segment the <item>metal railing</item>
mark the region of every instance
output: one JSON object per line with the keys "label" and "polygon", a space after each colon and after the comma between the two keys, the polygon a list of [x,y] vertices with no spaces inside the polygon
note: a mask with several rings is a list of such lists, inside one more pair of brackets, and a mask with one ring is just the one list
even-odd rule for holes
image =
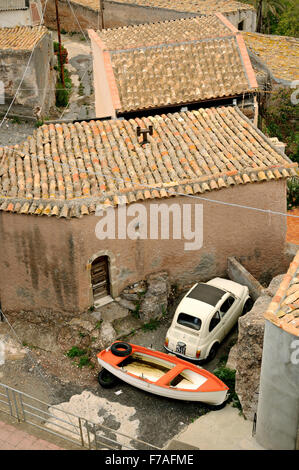
{"label": "metal railing", "polygon": [[161,450],[160,448],[146,442],[110,428],[102,424],[91,422],[91,421],[67,411],[63,410],[57,406],[50,405],[21,391],[15,389],[5,384],[0,383],[0,411],[7,414],[16,419],[19,423],[24,422],[72,443],[78,446],[92,450],[110,449],[117,450],[127,449],[132,450]]}

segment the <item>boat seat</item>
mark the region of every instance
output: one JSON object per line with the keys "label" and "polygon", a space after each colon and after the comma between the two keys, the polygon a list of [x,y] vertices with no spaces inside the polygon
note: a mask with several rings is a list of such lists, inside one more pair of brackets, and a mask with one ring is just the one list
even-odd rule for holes
{"label": "boat seat", "polygon": [[155,385],[162,386],[170,385],[168,384],[178,375],[184,370],[187,368],[183,365],[179,364],[178,365],[170,370],[159,379],[155,382]]}

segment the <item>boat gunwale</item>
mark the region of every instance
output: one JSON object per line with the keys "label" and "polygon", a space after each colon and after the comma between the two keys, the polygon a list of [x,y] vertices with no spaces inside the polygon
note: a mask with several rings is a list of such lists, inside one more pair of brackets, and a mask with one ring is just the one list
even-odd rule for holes
{"label": "boat gunwale", "polygon": [[[229,390],[229,387],[220,380],[217,376],[206,370],[175,356],[171,356],[165,353],[129,343],[132,348],[131,353],[126,356],[119,357],[120,361],[121,362],[135,353],[142,353],[148,356],[162,359],[175,365],[170,371],[172,371],[179,365],[183,366],[186,369],[194,372],[199,375],[203,375],[206,379],[215,382],[221,389],[202,391],[200,389],[206,382],[195,389],[189,389],[174,387],[168,384],[159,384],[143,377],[138,376],[128,371],[123,370],[117,364],[113,364],[102,359],[102,356],[106,353],[111,352],[111,346],[98,353],[97,357],[117,370],[129,375],[132,377],[155,386],[175,391],[179,391],[201,393],[210,393]],[[176,378],[184,369],[178,369],[178,374],[173,378]]]}

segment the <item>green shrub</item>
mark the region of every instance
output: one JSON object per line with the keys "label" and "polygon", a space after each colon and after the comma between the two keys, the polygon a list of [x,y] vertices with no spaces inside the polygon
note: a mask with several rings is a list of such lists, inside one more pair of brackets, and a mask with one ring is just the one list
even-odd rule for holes
{"label": "green shrub", "polygon": [[232,403],[232,406],[238,408],[241,412],[242,408],[239,399],[235,391],[235,379],[236,371],[232,369],[228,368],[224,366],[219,367],[213,371],[213,374],[226,384],[229,388],[228,403]]}
{"label": "green shrub", "polygon": [[83,350],[79,348],[76,346],[75,346],[71,348],[66,354],[67,357],[71,358],[84,356],[86,354],[86,350]]}
{"label": "green shrub", "polygon": [[299,206],[299,177],[294,177],[288,179],[287,184],[287,206],[288,210],[292,209],[292,207],[294,207]]}
{"label": "green shrub", "polygon": [[158,328],[160,321],[156,319],[152,319],[147,323],[143,324],[142,329],[142,330],[146,332],[146,331],[150,331],[155,330]]}

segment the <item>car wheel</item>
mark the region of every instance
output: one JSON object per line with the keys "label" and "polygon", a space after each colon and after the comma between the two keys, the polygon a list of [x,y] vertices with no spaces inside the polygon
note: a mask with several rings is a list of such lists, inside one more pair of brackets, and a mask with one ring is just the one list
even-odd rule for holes
{"label": "car wheel", "polygon": [[252,309],[254,302],[251,298],[248,298],[245,303],[243,308],[242,315],[246,314],[247,313]]}
{"label": "car wheel", "polygon": [[105,369],[104,368],[99,372],[98,377],[98,381],[100,385],[104,388],[110,388],[117,384],[118,382],[118,378]]}
{"label": "car wheel", "polygon": [[209,353],[208,357],[208,361],[210,361],[214,359],[217,353],[219,346],[219,344],[217,343],[213,345]]}
{"label": "car wheel", "polygon": [[120,357],[125,357],[131,354],[132,350],[131,344],[123,342],[118,342],[113,344],[112,343],[111,350],[112,354],[113,354]]}

